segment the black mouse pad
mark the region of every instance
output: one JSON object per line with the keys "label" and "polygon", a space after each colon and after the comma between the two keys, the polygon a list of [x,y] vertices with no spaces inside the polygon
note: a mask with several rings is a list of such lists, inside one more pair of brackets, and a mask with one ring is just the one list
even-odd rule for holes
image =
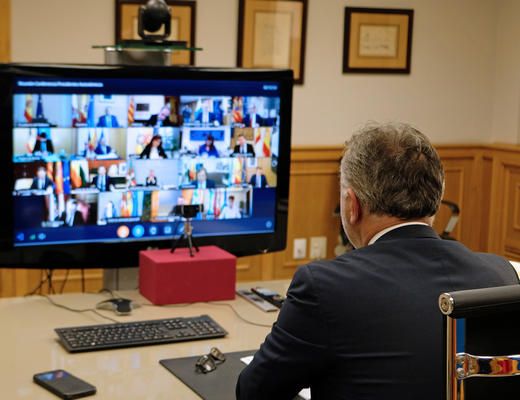
{"label": "black mouse pad", "polygon": [[229,400],[235,398],[235,389],[238,376],[242,370],[246,365],[240,361],[240,358],[253,355],[257,350],[250,350],[245,351],[226,353],[226,361],[218,365],[216,370],[206,374],[195,371],[195,363],[201,356],[160,360],[159,362],[169,371],[201,397],[207,400]]}

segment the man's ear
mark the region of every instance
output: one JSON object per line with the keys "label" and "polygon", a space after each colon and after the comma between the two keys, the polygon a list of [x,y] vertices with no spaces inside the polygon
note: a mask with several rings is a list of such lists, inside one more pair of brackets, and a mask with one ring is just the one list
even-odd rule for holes
{"label": "man's ear", "polygon": [[350,187],[346,189],[347,193],[347,200],[349,212],[348,219],[350,224],[353,225],[357,223],[361,219],[362,213],[362,209],[359,200],[354,191]]}

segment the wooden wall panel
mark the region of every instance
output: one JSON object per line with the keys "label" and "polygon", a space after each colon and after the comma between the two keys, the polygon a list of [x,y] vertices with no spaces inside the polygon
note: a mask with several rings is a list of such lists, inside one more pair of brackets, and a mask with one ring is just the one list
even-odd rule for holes
{"label": "wooden wall panel", "polygon": [[11,40],[10,31],[11,27],[10,22],[10,4],[11,0],[0,0],[0,62],[10,62],[10,56]]}
{"label": "wooden wall panel", "polygon": [[517,148],[499,149],[493,163],[492,190],[492,194],[490,220],[488,237],[489,247],[490,251],[500,254],[502,254],[511,259],[520,260],[520,174],[520,152],[516,151]]}

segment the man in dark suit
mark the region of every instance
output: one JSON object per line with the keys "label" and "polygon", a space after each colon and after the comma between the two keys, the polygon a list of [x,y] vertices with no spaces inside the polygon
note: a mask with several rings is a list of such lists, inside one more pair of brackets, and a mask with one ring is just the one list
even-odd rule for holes
{"label": "man in dark suit", "polygon": [[289,288],[285,302],[275,325],[251,363],[240,375],[237,386],[237,399],[292,399],[303,387],[310,387],[312,400],[329,399],[439,400],[444,396],[443,323],[437,304],[439,294],[448,291],[513,284],[518,284],[518,278],[510,263],[497,256],[473,252],[457,242],[441,240],[431,227],[443,193],[444,172],[438,155],[425,136],[408,125],[401,124],[370,125],[349,140],[341,165],[341,219],[348,236],[356,249],[333,260],[313,262],[298,269]]}
{"label": "man in dark suit", "polygon": [[194,186],[195,188],[202,189],[211,189],[216,187],[215,182],[212,180],[207,178],[207,172],[205,168],[200,168],[197,172],[197,179],[191,182],[189,186]]}
{"label": "man in dark suit", "polygon": [[47,137],[47,133],[45,132],[39,132],[37,136],[35,144],[33,150],[33,154],[50,154],[54,153],[54,149],[53,144],[51,139]]}
{"label": "man in dark suit", "polygon": [[215,112],[210,111],[211,107],[211,99],[204,99],[201,104],[201,108],[196,111],[194,116],[194,120],[202,124],[221,125],[218,117]]}
{"label": "man in dark suit", "polygon": [[170,118],[170,107],[169,103],[162,106],[160,110],[157,114],[153,114],[145,124],[145,125],[155,127],[170,127],[174,125]]}
{"label": "man in dark suit", "polygon": [[263,170],[261,166],[256,167],[256,172],[255,174],[251,176],[249,184],[253,186],[253,188],[264,188],[268,186],[266,177],[263,173]]}
{"label": "man in dark suit", "polygon": [[30,189],[32,190],[47,191],[48,188],[53,188],[54,184],[52,180],[47,176],[47,172],[44,166],[39,166],[36,175],[33,179]]}
{"label": "man in dark suit", "polygon": [[116,116],[112,115],[111,113],[111,109],[110,107],[106,107],[105,112],[105,114],[98,119],[97,127],[115,128],[119,127],[119,123]]}
{"label": "man in dark suit", "polygon": [[78,204],[75,199],[69,198],[66,203],[66,208],[62,215],[60,219],[64,222],[64,226],[68,227],[72,227],[86,224],[81,213],[78,209]]}
{"label": "man in dark suit", "polygon": [[250,127],[254,128],[259,127],[268,126],[268,119],[262,117],[257,113],[257,109],[255,104],[254,103],[249,107],[248,111],[248,115],[247,113],[245,117],[244,116],[243,123],[245,127]]}
{"label": "man in dark suit", "polygon": [[255,157],[255,153],[254,149],[252,145],[246,142],[246,139],[243,133],[240,133],[237,138],[237,143],[234,148],[233,155],[241,155],[245,157],[249,156],[254,157]]}
{"label": "man in dark suit", "polygon": [[113,184],[111,179],[106,173],[106,169],[103,165],[98,168],[97,174],[93,179],[91,185],[91,186],[95,187],[101,192],[111,191],[113,188]]}

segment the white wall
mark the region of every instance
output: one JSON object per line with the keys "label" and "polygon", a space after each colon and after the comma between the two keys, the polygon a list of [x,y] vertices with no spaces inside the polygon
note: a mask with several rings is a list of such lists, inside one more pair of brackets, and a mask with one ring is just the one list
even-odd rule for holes
{"label": "white wall", "polygon": [[[517,93],[501,80],[498,69],[512,68],[505,58],[495,70],[496,51],[507,53],[507,43],[497,47],[497,19],[511,19],[510,26],[518,30],[509,11],[517,11],[518,0],[508,0],[516,5],[505,10],[491,0],[309,0],[305,84],[294,88],[293,144],[300,145],[314,144],[335,145],[343,143],[355,129],[369,120],[397,120],[411,122],[428,134],[435,143],[474,142],[489,142],[493,139],[492,128],[498,129],[497,110],[493,103],[494,97],[506,91],[517,102],[512,105],[507,96],[502,101],[508,107],[498,106],[499,111],[507,112],[508,121],[500,129],[508,133],[499,137],[515,143],[518,132],[520,107]],[[111,44],[114,39],[114,13],[112,0],[12,0],[12,61],[67,62],[103,62],[102,51],[90,49],[91,44]],[[398,7],[413,8],[415,12],[411,75],[390,75],[342,74],[344,6]],[[238,0],[197,0],[196,44],[205,50],[197,55],[197,66],[235,66],[237,36]],[[515,75],[520,82],[520,72]],[[500,84],[495,87],[495,77]],[[506,37],[508,33],[500,31]]]}

